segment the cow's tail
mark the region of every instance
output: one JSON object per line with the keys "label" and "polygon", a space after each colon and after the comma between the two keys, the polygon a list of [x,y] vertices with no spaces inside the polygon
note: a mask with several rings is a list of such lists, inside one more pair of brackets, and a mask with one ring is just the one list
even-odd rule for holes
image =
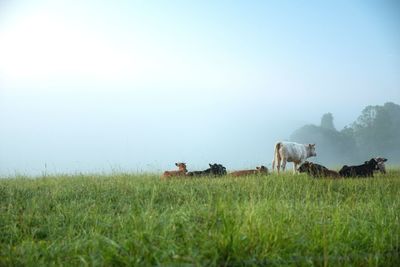
{"label": "cow's tail", "polygon": [[272,171],[274,171],[275,166],[275,162],[277,161],[279,165],[280,159],[279,149],[281,148],[282,144],[283,143],[279,142],[275,144],[274,155],[274,157],[272,163]]}

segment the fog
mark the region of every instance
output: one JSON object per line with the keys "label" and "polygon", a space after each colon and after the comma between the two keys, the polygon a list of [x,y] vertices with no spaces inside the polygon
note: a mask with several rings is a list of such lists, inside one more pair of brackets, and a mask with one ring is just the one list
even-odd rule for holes
{"label": "fog", "polygon": [[[278,3],[214,2],[189,3],[184,1],[160,2],[95,2],[18,1],[0,4],[0,175],[121,171],[136,172],[160,172],[165,169],[175,169],[174,162],[186,162],[189,170],[207,168],[208,163],[220,162],[229,169],[253,168],[262,164],[270,168],[275,142],[289,139],[293,131],[306,124],[319,124],[322,114],[332,112],[337,130],[354,122],[366,105],[381,105],[388,101],[400,104],[400,32],[399,5],[394,1],[355,1],[309,2],[302,5],[283,1]],[[329,155],[330,151],[320,151],[316,152]]]}

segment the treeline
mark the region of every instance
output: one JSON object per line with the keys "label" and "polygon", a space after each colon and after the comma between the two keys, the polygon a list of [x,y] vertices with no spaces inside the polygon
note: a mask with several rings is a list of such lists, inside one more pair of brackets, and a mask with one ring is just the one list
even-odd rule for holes
{"label": "treeline", "polygon": [[317,143],[317,160],[324,163],[329,164],[359,163],[372,157],[382,156],[388,158],[390,164],[395,164],[400,162],[400,105],[389,102],[381,106],[368,106],[364,108],[361,114],[356,121],[338,132],[335,127],[333,121],[333,114],[327,113],[322,116],[320,125],[306,125],[293,132],[290,138],[294,141],[301,143]]}

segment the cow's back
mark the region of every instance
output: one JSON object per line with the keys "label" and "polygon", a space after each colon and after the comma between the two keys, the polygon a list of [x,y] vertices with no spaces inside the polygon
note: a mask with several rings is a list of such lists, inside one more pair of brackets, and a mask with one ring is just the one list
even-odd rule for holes
{"label": "cow's back", "polygon": [[307,157],[307,153],[304,145],[302,144],[297,143],[293,142],[281,142],[281,146],[280,150],[281,156],[290,162],[300,162],[306,159]]}

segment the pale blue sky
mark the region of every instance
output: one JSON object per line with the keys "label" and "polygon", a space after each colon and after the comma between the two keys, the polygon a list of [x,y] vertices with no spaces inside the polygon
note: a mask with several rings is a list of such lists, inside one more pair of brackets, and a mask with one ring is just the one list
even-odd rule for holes
{"label": "pale blue sky", "polygon": [[190,168],[205,168],[209,162],[219,162],[232,169],[271,163],[274,142],[288,138],[292,131],[306,123],[318,123],[322,113],[332,112],[338,129],[354,121],[366,105],[388,102],[400,103],[400,6],[397,1],[377,1],[9,1],[0,3],[0,173],[40,173],[46,164],[51,172],[107,171],[111,169],[155,171],[174,167],[174,162],[186,161]]}

